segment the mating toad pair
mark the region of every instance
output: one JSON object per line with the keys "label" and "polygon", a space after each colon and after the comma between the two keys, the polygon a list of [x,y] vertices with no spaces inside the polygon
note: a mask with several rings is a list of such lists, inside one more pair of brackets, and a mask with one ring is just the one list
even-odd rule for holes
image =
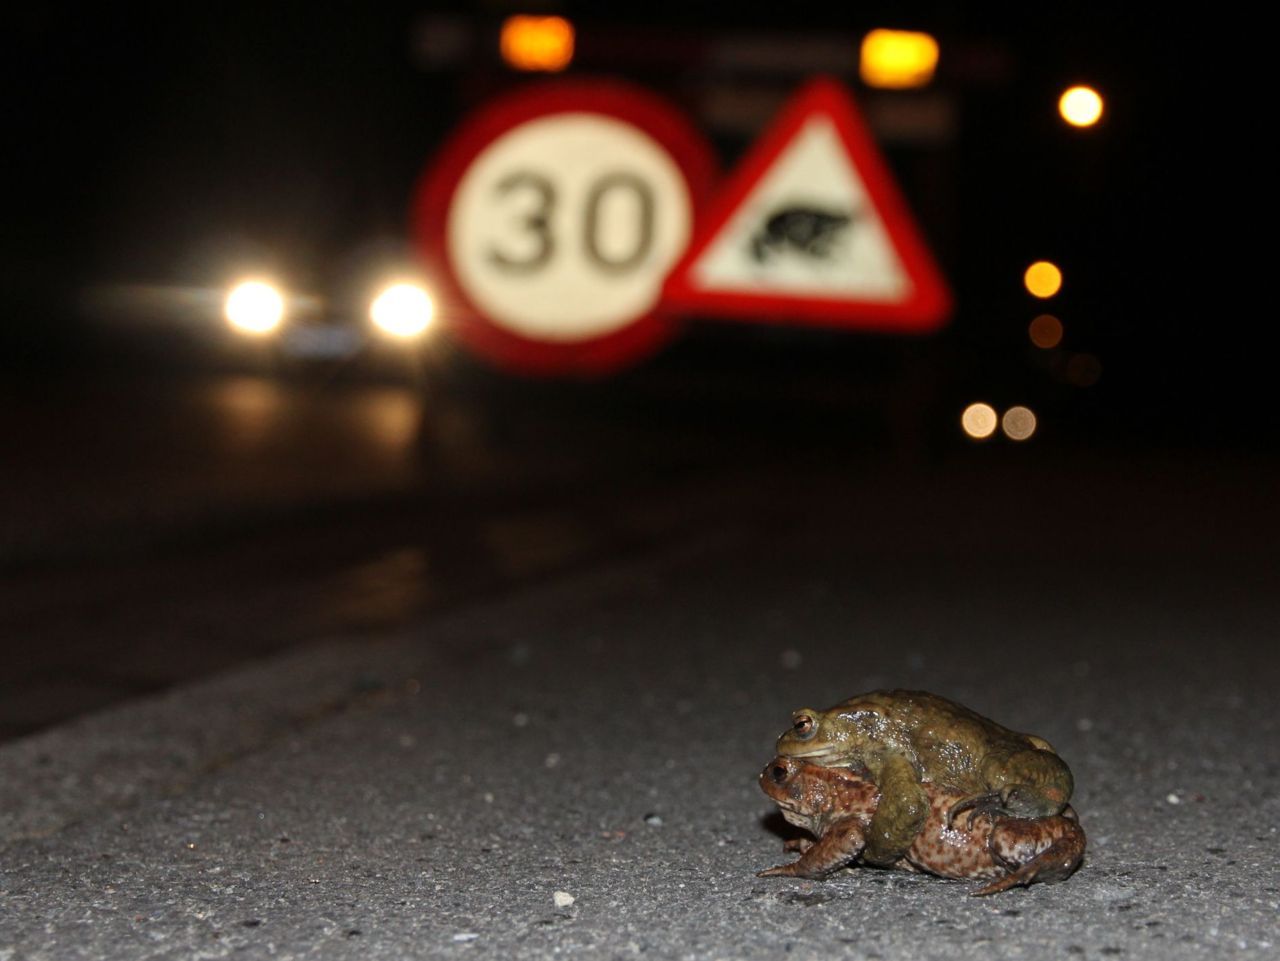
{"label": "mating toad pair", "polygon": [[760,785],[788,821],[816,837],[789,841],[784,849],[801,853],[799,860],[760,872],[760,876],[820,878],[853,861],[951,878],[989,880],[973,894],[985,895],[1032,883],[1065,879],[1081,863],[1086,837],[1068,803],[1074,785],[1070,770],[1043,738],[1011,731],[962,706],[930,693],[894,690],[866,693],[821,712],[805,708],[793,714],[793,726],[778,738],[777,755],[762,771]]}

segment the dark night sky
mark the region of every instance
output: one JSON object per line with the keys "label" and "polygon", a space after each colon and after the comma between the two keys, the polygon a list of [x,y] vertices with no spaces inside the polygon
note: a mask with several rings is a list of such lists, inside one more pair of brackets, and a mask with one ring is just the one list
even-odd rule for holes
{"label": "dark night sky", "polygon": [[[424,74],[409,57],[410,27],[429,4],[380,5],[376,10],[295,4],[259,9],[220,5],[178,5],[136,14],[27,9],[16,26],[19,48],[8,64],[13,188],[4,247],[8,329],[29,331],[32,311],[44,314],[52,333],[73,328],[70,293],[83,282],[191,280],[203,256],[243,237],[293,258],[300,274],[322,275],[342,252],[371,239],[402,234],[406,195],[425,159],[457,116],[461,99],[453,77]],[[990,23],[964,19],[950,3],[849,12],[847,5],[806,7],[804,29],[863,29],[881,22],[931,29],[946,37],[995,41],[1011,52],[1012,71],[1004,83],[961,85],[961,140],[947,160],[956,202],[953,242],[939,250],[963,299],[982,308],[962,316],[952,336],[978,355],[1006,332],[986,314],[1027,314],[1025,297],[1007,275],[1035,257],[1048,256],[1065,265],[1072,286],[1063,308],[1089,318],[1085,328],[1129,398],[1153,391],[1145,420],[1158,421],[1173,405],[1205,395],[1259,425],[1263,415],[1240,405],[1260,391],[1259,331],[1270,322],[1241,285],[1213,279],[1242,271],[1248,253],[1193,240],[1208,202],[1189,182],[1222,111],[1189,64],[1188,26],[1116,11],[1089,19],[1064,10]],[[609,5],[611,22],[658,22],[704,35],[723,28],[786,29],[792,14],[777,10],[741,12],[727,25],[723,5]],[[1082,136],[1065,130],[1052,111],[1057,89],[1082,78],[1107,92],[1109,114],[1104,128]],[[595,10],[579,3],[576,15],[589,22]],[[1219,414],[1200,425],[1211,433]]]}
{"label": "dark night sky", "polygon": [[37,85],[26,116],[39,148],[26,157],[28,179],[40,187],[24,196],[23,222],[46,228],[33,237],[36,256],[56,261],[69,252],[73,262],[92,273],[173,274],[175,253],[198,237],[239,230],[263,234],[264,242],[326,242],[331,234],[360,230],[382,219],[395,230],[401,213],[381,185],[389,172],[415,167],[432,143],[432,129],[413,130],[415,100],[429,94],[407,58],[409,14],[365,16],[322,8],[301,17],[282,10],[257,12],[215,5],[120,19],[98,12],[90,18],[49,15],[35,26],[31,55]]}

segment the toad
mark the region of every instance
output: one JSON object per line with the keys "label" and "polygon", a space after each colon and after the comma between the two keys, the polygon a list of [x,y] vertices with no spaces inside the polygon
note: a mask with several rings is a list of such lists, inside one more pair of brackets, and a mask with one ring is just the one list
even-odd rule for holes
{"label": "toad", "polygon": [[[902,870],[925,872],[946,878],[985,880],[990,882],[970,893],[978,897],[1033,883],[1059,881],[1072,874],[1082,859],[1086,837],[1069,805],[1058,815],[1032,819],[1012,818],[988,812],[970,811],[963,829],[951,826],[949,813],[959,798],[929,783],[926,789],[928,809],[924,823],[902,857],[885,866]],[[759,877],[794,877],[819,879],[859,859],[865,850],[866,834],[880,802],[880,792],[865,770],[825,767],[791,758],[777,757],[766,766],[759,779],[763,792],[777,803],[786,821],[810,832],[818,840],[798,839],[787,842],[784,850],[800,852],[799,860],[759,872]]]}
{"label": "toad", "polygon": [[964,811],[1018,818],[1046,818],[1062,813],[1074,789],[1071,772],[1049,743],[1038,737],[1010,730],[958,704],[928,692],[888,690],[859,695],[824,711],[805,708],[793,713],[793,726],[778,738],[777,754],[828,767],[865,768],[882,795],[871,823],[867,826],[865,861],[888,866],[903,857],[920,832],[931,810],[929,787],[955,798],[945,816],[948,827]]}

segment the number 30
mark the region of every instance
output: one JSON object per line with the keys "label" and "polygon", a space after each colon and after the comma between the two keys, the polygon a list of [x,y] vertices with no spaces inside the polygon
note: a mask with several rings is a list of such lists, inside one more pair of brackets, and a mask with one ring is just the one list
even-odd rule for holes
{"label": "number 30", "polygon": [[[613,274],[624,273],[641,265],[651,250],[654,234],[654,194],[648,183],[636,174],[621,171],[606,174],[598,178],[588,190],[583,210],[582,236],[585,258],[602,272]],[[499,269],[512,274],[535,273],[550,262],[557,248],[556,239],[551,230],[552,215],[558,200],[555,188],[548,177],[531,171],[516,171],[496,182],[495,191],[500,200],[516,192],[532,194],[532,206],[521,213],[518,222],[524,233],[534,238],[531,252],[522,256],[512,254],[494,245],[488,250],[488,259]],[[636,235],[630,250],[622,255],[608,252],[602,247],[600,237],[601,208],[608,195],[615,191],[630,191],[636,200]]]}

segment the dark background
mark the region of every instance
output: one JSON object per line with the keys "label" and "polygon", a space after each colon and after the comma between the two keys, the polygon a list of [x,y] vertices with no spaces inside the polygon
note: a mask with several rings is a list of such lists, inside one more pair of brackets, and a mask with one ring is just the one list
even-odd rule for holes
{"label": "dark background", "polygon": [[[501,373],[437,335],[436,346],[408,366],[373,357],[315,367],[211,349],[205,331],[155,310],[142,323],[102,310],[101,291],[141,286],[218,296],[239,269],[272,266],[296,289],[342,303],[343,287],[369,261],[409,248],[407,202],[430,157],[470,108],[528,79],[505,68],[495,52],[498,26],[514,5],[373,5],[171,5],[128,11],[31,6],[17,15],[6,60],[8,185],[0,330],[3,406],[7,636],[14,733],[349,625],[346,613],[302,630],[291,613],[323,577],[386,562],[392,587],[368,605],[361,574],[347,588],[368,624],[397,623],[434,604],[510,587],[513,570],[546,572],[667,538],[663,523],[575,548],[534,524],[505,568],[481,545],[513,510],[605,517],[619,504],[679,502],[690,477],[768,498],[767,477],[792,490],[849,483],[856,499],[887,489],[1020,502],[1030,512],[1097,497],[1102,518],[1126,518],[1138,490],[1151,500],[1145,535],[1207,523],[1226,550],[1257,537],[1277,450],[1264,245],[1229,226],[1233,210],[1259,219],[1263,158],[1251,148],[1254,59],[1188,20],[1108,7],[975,16],[955,4],[759,7],[712,4],[562,4],[579,29],[573,74],[616,73],[669,97],[708,131],[727,170],[811,68],[753,70],[717,67],[716,46],[737,36],[789,43],[844,38],[850,54],[843,77],[873,117],[932,96],[955,122],[922,138],[883,137],[886,153],[957,295],[953,322],[937,336],[912,338],[700,321],[638,368],[598,382],[532,382]],[[879,25],[930,30],[943,48],[938,77],[924,94],[869,91],[856,79],[856,43]],[[1040,426],[1031,442],[973,444],[957,429],[960,410],[973,400],[1032,406]],[[704,106],[714,88],[754,93],[763,105],[756,130],[718,128]],[[1096,129],[1074,130],[1056,116],[1058,93],[1079,81],[1102,90],[1107,112]],[[1064,269],[1064,291],[1045,304],[1021,287],[1025,265],[1045,257]],[[1064,346],[1045,352],[1027,342],[1027,323],[1045,309],[1064,320]],[[395,552],[420,535],[451,559],[427,576]],[[422,37],[444,24],[463,36],[450,59],[425,56]],[[1101,362],[1097,384],[1077,387],[1063,373],[1081,352]],[[226,622],[244,590],[263,625],[246,633]],[[170,622],[150,608],[157,578],[182,614]],[[799,496],[808,523],[835,505]],[[1204,518],[1225,499],[1238,512],[1215,526]],[[1193,485],[1161,507],[1161,486],[1171,480]],[[168,640],[195,620],[197,639],[182,649]]]}
{"label": "dark background", "polygon": [[[1218,45],[1192,42],[1193,24],[1116,9],[972,17],[953,4],[871,7],[808,6],[802,19],[782,10],[711,5],[568,5],[580,28],[576,72],[590,74],[609,64],[697,112],[700,95],[715,82],[786,93],[804,75],[736,75],[714,68],[707,50],[724,35],[847,36],[852,52],[862,31],[877,22],[932,30],[945,50],[935,89],[956,106],[956,133],[928,145],[888,144],[890,156],[959,296],[955,324],[938,342],[924,345],[814,334],[778,338],[702,324],[692,335],[706,350],[675,350],[657,362],[718,365],[727,352],[748,367],[766,353],[772,367],[809,366],[834,351],[853,369],[887,353],[891,378],[900,377],[897,354],[923,352],[938,358],[922,377],[958,392],[979,388],[1001,402],[1034,390],[1059,426],[1125,434],[1126,442],[1257,442],[1262,413],[1246,400],[1261,368],[1255,348],[1266,324],[1259,307],[1245,305],[1248,251],[1228,250],[1214,211],[1236,188],[1203,162],[1227,111],[1238,111],[1247,83],[1226,96],[1213,86]],[[486,95],[522,81],[499,64],[492,43],[506,5],[389,5],[375,7],[162,7],[130,14],[52,8],[19,14],[16,57],[10,59],[11,201],[5,244],[7,367],[54,366],[121,347],[84,318],[83,290],[104,283],[220,284],[239,262],[278,263],[301,289],[323,289],[367,251],[404,241],[411,186],[449,128]],[[1067,323],[1067,348],[1097,355],[1104,375],[1086,391],[1056,388],[1023,333],[1037,308],[1018,283],[1023,266],[1041,257],[1061,264],[1068,282],[1050,307]],[[455,67],[429,68],[414,54],[415,36],[443,12],[469,25],[476,54]],[[1098,129],[1074,131],[1056,117],[1056,94],[1076,80],[1091,82],[1105,93],[1108,113]],[[750,138],[720,134],[721,162],[731,164]]]}

